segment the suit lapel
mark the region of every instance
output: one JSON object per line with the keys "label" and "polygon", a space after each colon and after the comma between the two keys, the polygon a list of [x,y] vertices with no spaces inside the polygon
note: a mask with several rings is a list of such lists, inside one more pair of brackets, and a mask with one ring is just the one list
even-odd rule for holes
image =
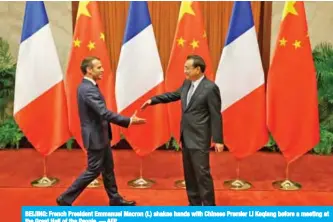
{"label": "suit lapel", "polygon": [[83,83],[84,81],[85,83],[90,85],[90,87],[94,87],[97,88],[98,91],[102,99],[105,101],[105,99],[100,90],[98,86],[93,84],[92,82],[86,79],[83,79]]}
{"label": "suit lapel", "polygon": [[[186,109],[185,108],[184,112],[189,109],[197,97],[199,94],[200,96],[200,94],[204,88],[204,83],[206,79],[205,77],[204,77],[197,87],[193,95],[192,96],[190,101],[188,105],[187,104],[187,107],[185,102]],[[189,87],[188,87],[185,99],[185,101],[186,103],[187,98],[187,94],[189,90]]]}

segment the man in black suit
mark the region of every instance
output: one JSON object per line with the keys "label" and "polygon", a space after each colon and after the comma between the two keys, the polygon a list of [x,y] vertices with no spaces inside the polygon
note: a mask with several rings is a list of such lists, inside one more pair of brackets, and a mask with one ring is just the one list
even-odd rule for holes
{"label": "man in black suit", "polygon": [[215,144],[215,150],[219,152],[223,151],[224,146],[222,143],[222,128],[221,105],[221,100],[219,88],[215,83],[207,79],[204,75],[206,65],[203,59],[197,55],[191,55],[187,57],[184,69],[186,75],[186,79],[181,87],[177,91],[165,93],[154,97],[145,102],[142,106],[143,109],[150,105],[162,103],[167,103],[181,100],[182,108],[181,131],[180,133],[181,137],[184,174],[189,205],[204,205],[215,206],[215,198],[213,180],[210,172],[209,155],[209,150],[212,139]]}
{"label": "man in black suit", "polygon": [[100,59],[96,57],[87,57],[82,62],[80,68],[84,75],[84,78],[77,91],[78,107],[81,127],[81,131],[84,145],[87,150],[88,162],[88,167],[65,192],[56,199],[57,204],[63,206],[70,206],[73,202],[90,183],[102,173],[103,181],[105,189],[109,198],[109,204],[116,206],[130,206],[135,205],[135,201],[130,201],[126,200],[119,194],[115,178],[113,158],[110,145],[110,141],[112,138],[112,134],[110,126],[110,122],[123,127],[128,127],[131,125],[146,123],[144,119],[138,118],[135,114],[130,118],[119,115],[107,109],[104,98],[99,89],[96,81],[101,79],[104,71]]}

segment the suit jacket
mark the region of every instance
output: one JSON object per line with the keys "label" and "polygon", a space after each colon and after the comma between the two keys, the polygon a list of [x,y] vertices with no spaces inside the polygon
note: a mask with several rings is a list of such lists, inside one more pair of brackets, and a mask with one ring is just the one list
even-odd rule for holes
{"label": "suit jacket", "polygon": [[165,93],[154,97],[151,100],[153,105],[160,103],[167,103],[181,100],[182,114],[180,132],[182,144],[186,144],[186,148],[197,149],[208,149],[211,145],[211,139],[216,143],[223,143],[222,121],[221,110],[221,100],[220,91],[217,85],[213,82],[204,77],[197,87],[188,105],[187,105],[187,95],[191,85],[191,80],[185,80],[182,85],[177,91]]}
{"label": "suit jacket", "polygon": [[112,133],[110,125],[110,122],[118,125],[124,127],[128,127],[130,123],[130,118],[119,115],[107,109],[106,105],[105,100],[98,87],[88,80],[84,79],[79,86],[77,92],[78,105],[79,115],[81,127],[81,132],[85,148],[92,150],[102,149],[110,145],[110,141],[112,138]]}

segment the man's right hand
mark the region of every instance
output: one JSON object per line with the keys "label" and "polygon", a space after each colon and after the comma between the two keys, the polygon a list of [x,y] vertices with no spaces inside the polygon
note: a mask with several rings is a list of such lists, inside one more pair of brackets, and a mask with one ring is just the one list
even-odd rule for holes
{"label": "man's right hand", "polygon": [[130,119],[130,125],[138,125],[146,123],[146,119],[140,118],[136,116],[137,111],[136,110]]}
{"label": "man's right hand", "polygon": [[147,106],[151,105],[151,101],[152,102],[150,98],[149,100],[148,100],[141,106],[141,110],[145,109]]}

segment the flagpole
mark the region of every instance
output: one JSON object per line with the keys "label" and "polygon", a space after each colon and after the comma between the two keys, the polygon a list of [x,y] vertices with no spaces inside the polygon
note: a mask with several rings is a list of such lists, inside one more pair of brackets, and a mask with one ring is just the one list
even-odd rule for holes
{"label": "flagpole", "polygon": [[285,180],[281,180],[275,181],[272,183],[273,187],[276,189],[287,191],[293,191],[301,189],[302,185],[289,179],[289,166],[292,161],[288,161],[287,164],[285,172],[286,178]]}
{"label": "flagpole", "polygon": [[35,180],[31,182],[31,185],[34,187],[50,187],[56,184],[59,180],[58,178],[50,177],[47,176],[47,156],[44,156],[43,159],[43,175],[42,177]]}
{"label": "flagpole", "polygon": [[128,186],[135,188],[150,188],[154,183],[155,185],[155,181],[143,177],[143,158],[145,157],[140,157],[140,164],[139,177],[135,179],[131,180],[128,182]]}
{"label": "flagpole", "polygon": [[[175,187],[179,188],[186,189],[186,183],[184,179],[182,180],[176,180],[174,184]],[[179,151],[180,148],[181,150],[180,145],[179,143],[177,147],[176,146],[176,151]]]}
{"label": "flagpole", "polygon": [[228,180],[224,182],[224,186],[229,189],[234,190],[246,190],[251,188],[252,186],[252,184],[247,181],[240,179],[240,161],[242,160],[236,159],[237,164],[236,171],[236,179],[232,180]]}

